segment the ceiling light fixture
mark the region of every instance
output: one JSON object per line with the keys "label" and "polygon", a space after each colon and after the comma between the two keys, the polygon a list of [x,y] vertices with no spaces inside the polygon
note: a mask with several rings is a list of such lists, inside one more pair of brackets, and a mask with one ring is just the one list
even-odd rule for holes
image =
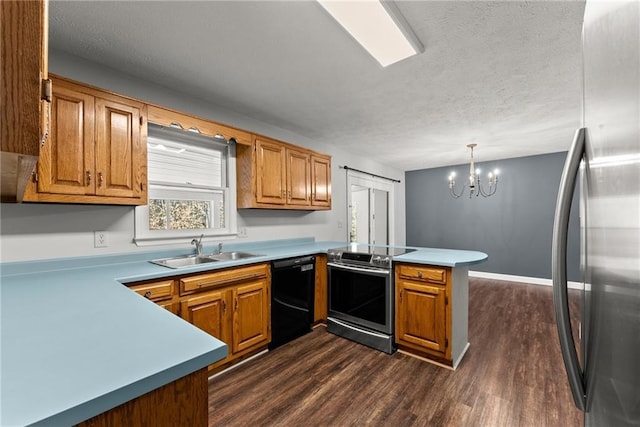
{"label": "ceiling light fixture", "polygon": [[394,3],[382,0],[365,0],[355,1],[333,0],[317,0],[320,5],[384,67],[422,52],[424,48]]}
{"label": "ceiling light fixture", "polygon": [[[477,196],[481,195],[484,197],[492,196],[496,192],[498,183],[498,169],[495,169],[488,174],[489,182],[489,186],[488,191],[484,191],[481,181],[480,174],[480,169],[476,169],[473,154],[473,149],[478,145],[474,143],[466,145],[471,149],[471,160],[470,162],[468,183],[469,187],[469,199],[475,194]],[[454,188],[456,183],[455,178],[455,172],[452,172],[448,177],[450,193],[456,199],[462,196],[467,183],[464,184],[460,193],[456,193]]]}

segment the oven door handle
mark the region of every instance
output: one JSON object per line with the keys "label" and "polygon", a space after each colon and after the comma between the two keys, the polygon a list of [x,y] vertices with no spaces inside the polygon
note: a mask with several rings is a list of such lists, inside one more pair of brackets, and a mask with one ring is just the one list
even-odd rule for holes
{"label": "oven door handle", "polygon": [[361,272],[369,274],[388,275],[390,274],[390,271],[385,269],[371,269],[349,266],[342,264],[338,264],[329,262],[331,263],[327,263],[327,266],[334,267],[340,269],[354,271]]}
{"label": "oven door handle", "polygon": [[327,319],[346,328],[352,330],[356,331],[356,332],[365,334],[379,338],[388,338],[388,335],[381,334],[366,330],[365,329],[352,326],[335,318],[331,317]]}

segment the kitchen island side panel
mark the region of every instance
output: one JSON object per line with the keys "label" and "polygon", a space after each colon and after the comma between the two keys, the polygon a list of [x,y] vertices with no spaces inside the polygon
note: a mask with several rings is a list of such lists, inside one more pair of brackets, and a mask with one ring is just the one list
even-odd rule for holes
{"label": "kitchen island side panel", "polygon": [[469,288],[468,277],[468,266],[460,266],[452,269],[452,295],[450,301],[452,305],[452,320],[451,324],[452,330],[452,344],[452,352],[453,368],[455,369],[462,359],[469,346],[468,327]]}

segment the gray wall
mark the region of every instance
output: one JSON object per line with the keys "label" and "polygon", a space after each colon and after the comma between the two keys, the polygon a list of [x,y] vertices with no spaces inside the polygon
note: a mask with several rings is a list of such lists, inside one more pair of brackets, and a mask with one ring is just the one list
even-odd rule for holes
{"label": "gray wall", "polygon": [[[458,192],[468,172],[468,164],[455,166],[406,172],[406,212],[407,244],[413,246],[437,247],[476,250],[487,253],[489,257],[486,262],[473,266],[472,270],[494,273],[551,279],[551,245],[554,213],[559,184],[566,152],[550,154],[502,160],[477,164],[484,172],[497,167],[501,170],[498,192],[489,198],[475,197],[469,199],[467,189],[463,197],[455,199],[450,196],[448,186],[448,177],[452,171],[456,171]],[[568,247],[568,280],[580,282],[579,259],[580,240],[578,195],[576,190],[571,213]]]}

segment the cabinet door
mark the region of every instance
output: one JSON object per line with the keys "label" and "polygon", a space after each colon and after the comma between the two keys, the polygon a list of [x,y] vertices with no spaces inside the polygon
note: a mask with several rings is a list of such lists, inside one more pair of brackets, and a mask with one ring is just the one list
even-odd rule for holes
{"label": "cabinet door", "polygon": [[38,166],[38,191],[45,193],[80,195],[95,194],[94,147],[94,97],[76,90],[59,82],[54,82],[54,88],[51,107],[50,137],[48,143],[42,146]]}
{"label": "cabinet door", "polygon": [[48,78],[47,64],[48,54],[48,1],[17,1],[1,0],[0,5],[0,117],[0,159],[2,167],[2,183],[0,190],[1,201],[22,201],[25,186],[34,169],[39,153],[41,137],[48,129],[48,104],[41,100],[41,80]]}
{"label": "cabinet door", "polygon": [[233,317],[233,341],[232,345],[233,353],[239,352],[261,344],[268,344],[270,337],[269,331],[270,315],[270,302],[268,292],[268,283],[265,279],[236,287],[233,291],[234,308]]}
{"label": "cabinet door", "polygon": [[403,342],[411,345],[445,353],[446,347],[446,288],[441,286],[433,286],[404,280],[396,281],[396,297],[397,305],[396,328],[396,338],[399,343]]}
{"label": "cabinet door", "polygon": [[146,178],[146,147],[142,147],[141,134],[141,106],[136,103],[127,104],[125,100],[118,101],[96,98],[96,194],[103,196],[134,198],[141,198],[143,174]]}
{"label": "cabinet door", "polygon": [[225,327],[225,316],[227,308],[226,292],[222,291],[216,291],[192,297],[181,302],[180,312],[180,316],[195,326],[226,343],[229,343],[228,328]]}
{"label": "cabinet door", "polygon": [[311,202],[312,206],[325,207],[331,207],[331,162],[329,158],[316,156],[314,154],[311,158],[311,169],[312,175],[311,179],[312,187]]}
{"label": "cabinet door", "polygon": [[257,172],[256,183],[256,199],[258,203],[285,204],[286,198],[286,178],[285,147],[279,144],[257,139],[256,140],[256,168]]}
{"label": "cabinet door", "polygon": [[287,149],[287,204],[294,205],[308,206],[310,202],[311,183],[310,182],[311,177],[310,170],[310,155],[306,152],[289,149]]}

